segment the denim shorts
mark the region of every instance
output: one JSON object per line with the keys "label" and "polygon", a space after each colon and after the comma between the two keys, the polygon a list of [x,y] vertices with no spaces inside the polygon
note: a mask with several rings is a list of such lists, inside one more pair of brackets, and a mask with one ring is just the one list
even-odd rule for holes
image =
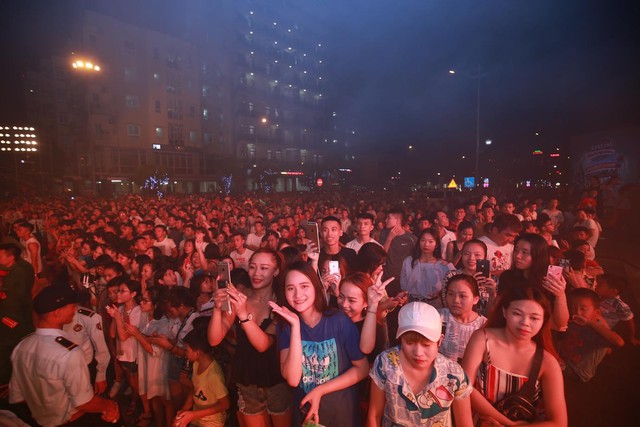
{"label": "denim shorts", "polygon": [[291,406],[293,397],[291,388],[286,383],[281,383],[269,388],[258,387],[255,385],[247,385],[237,384],[238,394],[238,408],[241,413],[247,415],[256,415],[266,411],[272,415],[280,415],[285,413]]}

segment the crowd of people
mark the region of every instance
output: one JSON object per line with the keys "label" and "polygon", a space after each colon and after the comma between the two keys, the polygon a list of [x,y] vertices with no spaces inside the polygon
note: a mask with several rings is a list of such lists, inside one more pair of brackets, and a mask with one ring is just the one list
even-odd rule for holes
{"label": "crowd of people", "polygon": [[373,193],[321,193],[169,196],[161,199],[132,195],[115,199],[15,200],[0,206],[3,239],[0,245],[0,378],[1,420],[12,425],[42,425],[235,426],[501,426],[521,424],[559,426],[568,425],[565,389],[591,381],[603,359],[615,348],[637,344],[632,310],[620,297],[626,278],[606,272],[597,262],[596,251],[601,232],[597,193],[589,192],[565,209],[554,194],[543,199],[512,199],[468,194],[455,200],[430,200],[417,193],[407,196],[380,196]]}

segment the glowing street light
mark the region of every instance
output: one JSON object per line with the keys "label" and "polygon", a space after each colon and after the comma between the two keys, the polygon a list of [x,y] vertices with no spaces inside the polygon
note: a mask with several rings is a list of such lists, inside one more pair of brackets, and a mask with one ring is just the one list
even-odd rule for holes
{"label": "glowing street light", "polygon": [[99,72],[101,71],[101,67],[97,64],[94,63],[89,60],[85,60],[80,59],[73,61],[71,65],[73,69],[75,69],[81,71],[88,71]]}
{"label": "glowing street light", "polygon": [[[89,140],[89,148],[91,159],[90,170],[91,188],[94,196],[96,192],[96,186],[95,165],[96,159],[94,141],[89,131],[90,125],[91,111],[89,102],[87,97],[87,137]],[[94,61],[89,59],[76,59],[71,63],[71,67],[79,73],[99,73],[101,70],[101,66]]]}

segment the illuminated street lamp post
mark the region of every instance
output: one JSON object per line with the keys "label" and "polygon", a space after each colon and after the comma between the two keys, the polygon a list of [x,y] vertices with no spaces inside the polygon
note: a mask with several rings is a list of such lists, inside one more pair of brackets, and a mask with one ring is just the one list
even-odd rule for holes
{"label": "illuminated street lamp post", "polygon": [[[95,151],[95,147],[90,125],[91,117],[91,107],[88,89],[85,96],[87,117],[86,122],[86,134],[89,144],[90,169],[91,190],[94,196],[96,193],[96,187],[95,164],[96,160]],[[101,72],[101,66],[88,59],[75,59],[71,65],[74,71],[78,73],[82,73],[84,75],[94,75]]]}
{"label": "illuminated street lamp post", "polygon": [[[472,75],[466,73],[460,72],[460,74],[467,78],[471,79],[476,81],[477,96],[476,105],[476,140],[475,163],[474,176],[476,185],[478,184],[479,176],[479,166],[480,144],[480,81],[482,78],[487,76],[487,73],[480,73]],[[453,69],[449,70],[449,74],[457,74],[457,71]]]}
{"label": "illuminated street lamp post", "polygon": [[[258,126],[256,126],[255,131],[255,141],[257,147],[258,141]],[[268,121],[266,117],[262,117],[259,122],[260,123],[264,125],[267,124]]]}

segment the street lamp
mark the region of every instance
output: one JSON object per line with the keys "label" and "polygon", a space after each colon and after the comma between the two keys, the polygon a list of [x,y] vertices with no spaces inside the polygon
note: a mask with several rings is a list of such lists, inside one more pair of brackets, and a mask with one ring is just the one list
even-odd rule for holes
{"label": "street lamp", "polygon": [[[95,164],[96,158],[94,141],[91,132],[90,122],[91,120],[91,106],[88,92],[85,97],[87,115],[86,126],[86,136],[88,139],[89,144],[90,166],[91,189],[94,196],[96,193],[96,187]],[[74,60],[71,65],[74,71],[78,73],[82,73],[84,75],[94,75],[101,72],[101,66],[89,59],[83,58],[76,59]]]}
{"label": "street lamp", "polygon": [[[477,98],[476,113],[476,142],[475,163],[475,167],[474,174],[475,182],[478,183],[479,175],[479,166],[480,144],[480,81],[482,78],[487,76],[487,73],[468,74],[463,72],[458,73],[469,79],[476,81]],[[447,72],[453,75],[457,74],[457,70],[452,69]]]}

